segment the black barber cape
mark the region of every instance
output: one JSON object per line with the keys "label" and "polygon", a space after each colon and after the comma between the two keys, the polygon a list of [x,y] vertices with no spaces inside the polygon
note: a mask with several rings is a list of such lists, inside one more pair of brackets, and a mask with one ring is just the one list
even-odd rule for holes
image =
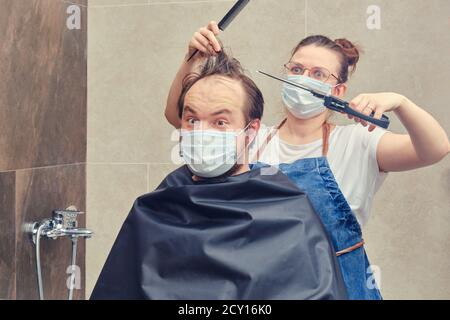
{"label": "black barber cape", "polygon": [[227,300],[288,299],[347,299],[346,290],[334,251],[324,228],[305,194],[283,174],[277,170],[271,175],[261,175],[262,167],[237,176],[194,182],[188,168],[184,166],[169,175],[154,192],[139,197],[134,204],[118,235],[90,298],[101,299]]}

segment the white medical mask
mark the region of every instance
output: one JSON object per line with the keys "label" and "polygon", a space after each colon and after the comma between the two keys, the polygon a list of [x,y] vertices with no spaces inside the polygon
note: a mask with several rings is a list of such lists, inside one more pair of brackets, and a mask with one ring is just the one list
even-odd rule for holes
{"label": "white medical mask", "polygon": [[[283,82],[282,95],[283,101],[291,114],[300,119],[310,119],[324,112],[326,108],[323,104],[323,99],[317,98],[307,91],[293,86]],[[332,85],[303,75],[287,75],[287,80],[293,82],[300,84],[308,88],[313,89],[325,94],[330,94],[333,87]]]}
{"label": "white medical mask", "polygon": [[233,168],[236,164],[240,156],[237,149],[237,140],[240,135],[248,129],[250,122],[244,129],[238,132],[206,130],[198,130],[188,131],[184,130],[181,132],[180,153],[189,169],[197,176],[204,178],[212,178],[221,176]]}

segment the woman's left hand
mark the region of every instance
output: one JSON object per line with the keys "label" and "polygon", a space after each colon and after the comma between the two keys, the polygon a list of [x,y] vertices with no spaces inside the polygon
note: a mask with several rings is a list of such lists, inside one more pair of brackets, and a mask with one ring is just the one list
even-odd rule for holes
{"label": "woman's left hand", "polygon": [[[368,116],[370,116],[375,111],[374,118],[379,119],[382,117],[383,113],[388,112],[394,111],[402,105],[406,99],[405,96],[395,93],[376,93],[374,94],[361,94],[354,98],[350,103],[350,107],[355,110]],[[366,121],[356,117],[349,115],[348,116],[349,119],[353,119],[357,122],[361,123],[365,127],[369,125]],[[374,125],[369,126],[369,131],[372,131],[377,127]]]}

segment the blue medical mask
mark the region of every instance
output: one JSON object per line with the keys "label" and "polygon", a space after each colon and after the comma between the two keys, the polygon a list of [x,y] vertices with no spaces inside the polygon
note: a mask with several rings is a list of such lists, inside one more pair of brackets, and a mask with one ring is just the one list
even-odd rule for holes
{"label": "blue medical mask", "polygon": [[236,164],[241,154],[237,149],[237,140],[240,135],[248,129],[250,122],[244,129],[238,132],[223,131],[205,130],[181,131],[180,155],[184,160],[189,169],[197,176],[205,178],[212,178],[221,176],[233,168]]}
{"label": "blue medical mask", "polygon": [[[310,119],[324,112],[326,108],[323,104],[323,100],[314,96],[309,92],[283,82],[282,97],[284,103],[292,115],[300,119]],[[303,75],[287,75],[287,80],[300,84],[308,88],[313,89],[325,94],[330,94],[333,87],[332,85]]]}

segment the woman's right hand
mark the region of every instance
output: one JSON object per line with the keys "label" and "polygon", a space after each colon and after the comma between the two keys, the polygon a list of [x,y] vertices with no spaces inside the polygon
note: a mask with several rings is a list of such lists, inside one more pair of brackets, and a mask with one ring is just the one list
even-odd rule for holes
{"label": "woman's right hand", "polygon": [[196,32],[194,34],[189,43],[189,49],[188,56],[191,56],[195,50],[199,51],[205,56],[215,55],[222,50],[220,43],[216,37],[220,32],[218,25],[215,21],[211,21],[206,27],[202,27]]}

